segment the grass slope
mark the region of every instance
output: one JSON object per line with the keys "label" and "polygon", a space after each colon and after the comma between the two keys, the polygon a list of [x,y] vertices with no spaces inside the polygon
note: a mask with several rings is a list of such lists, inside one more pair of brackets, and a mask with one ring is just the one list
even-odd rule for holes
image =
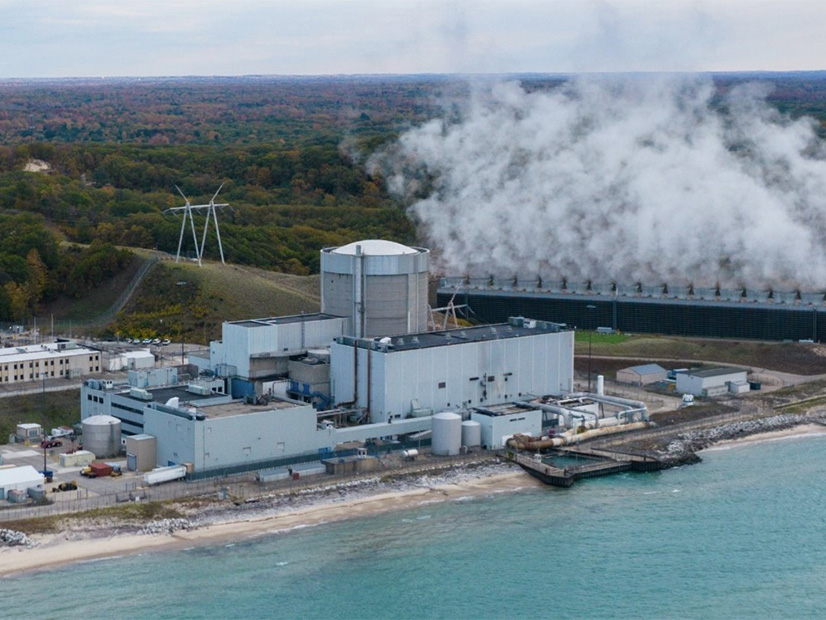
{"label": "grass slope", "polygon": [[[649,335],[632,336],[621,338],[593,334],[591,346],[593,356],[612,356],[633,358],[637,361],[652,359],[673,359],[688,362],[704,360],[739,365],[746,367],[768,368],[778,371],[807,375],[826,374],[826,349],[817,345],[792,342],[767,342],[732,340],[696,339]],[[577,336],[576,355],[588,356],[588,337]]]}
{"label": "grass slope", "polygon": [[189,261],[177,263],[166,260],[154,265],[108,331],[125,336],[176,336],[180,331],[190,340],[203,343],[221,336],[221,322],[248,318],[285,315],[319,311],[320,304],[320,276],[296,276],[234,265],[206,262],[201,267]]}
{"label": "grass slope", "polygon": [[68,390],[7,397],[0,398],[0,443],[6,443],[9,435],[14,432],[18,423],[40,423],[47,434],[52,428],[62,425],[70,426],[80,420],[80,389]]}

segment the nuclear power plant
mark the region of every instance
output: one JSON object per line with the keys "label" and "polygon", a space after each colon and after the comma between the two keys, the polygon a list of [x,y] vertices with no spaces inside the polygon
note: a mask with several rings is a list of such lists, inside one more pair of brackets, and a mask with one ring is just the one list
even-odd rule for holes
{"label": "nuclear power plant", "polygon": [[[321,250],[322,312],[224,322],[221,339],[210,343],[208,355],[189,355],[190,367],[130,371],[128,383],[120,385],[94,380],[86,381],[81,392],[82,420],[107,420],[107,433],[123,433],[128,446],[140,446],[140,454],[127,454],[129,466],[148,462],[160,466],[185,466],[189,479],[248,471],[266,472],[268,479],[283,477],[301,462],[338,474],[350,467],[371,468],[368,449],[401,450],[433,446],[433,454],[453,455],[479,449],[499,449],[515,434],[538,434],[580,426],[599,427],[602,420],[630,423],[647,416],[643,403],[574,392],[574,332],[558,322],[513,315],[491,324],[427,331],[428,310],[427,291],[429,250],[381,240],[368,240]],[[109,450],[110,434],[98,442]]]}

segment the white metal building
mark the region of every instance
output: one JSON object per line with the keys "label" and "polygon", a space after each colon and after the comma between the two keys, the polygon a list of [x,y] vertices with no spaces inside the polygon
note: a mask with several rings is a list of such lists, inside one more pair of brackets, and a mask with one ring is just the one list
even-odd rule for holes
{"label": "white metal building", "polygon": [[10,468],[0,469],[0,500],[6,499],[8,491],[17,490],[25,491],[29,488],[38,487],[42,488],[45,483],[44,475],[39,472],[33,467],[28,465]]}
{"label": "white metal building", "polygon": [[210,369],[220,376],[235,376],[247,379],[253,379],[286,373],[289,357],[306,353],[307,349],[328,346],[334,339],[344,333],[346,319],[321,313],[225,322],[222,327],[222,340],[210,342]]}
{"label": "white metal building", "polygon": [[8,384],[39,380],[46,378],[78,377],[100,372],[100,351],[82,347],[71,341],[60,341],[51,343],[4,348],[0,349],[0,382]]}
{"label": "white metal building", "polygon": [[493,405],[522,399],[530,395],[565,394],[573,390],[573,355],[574,333],[557,324],[513,317],[508,323],[379,339],[338,338],[331,348],[331,391],[334,405],[350,404],[368,409],[372,422],[383,422],[415,416],[430,415],[437,411]]}
{"label": "white metal building", "polygon": [[621,383],[626,383],[634,385],[646,385],[666,380],[667,376],[667,371],[658,364],[653,364],[638,365],[618,370],[616,376],[616,380]]}
{"label": "white metal building", "polygon": [[732,389],[730,385],[737,386],[747,385],[747,371],[743,369],[727,367],[685,372],[676,374],[676,388],[678,392],[691,394],[695,396],[708,397],[723,394],[730,391],[739,392],[739,386]]}
{"label": "white metal building", "polygon": [[482,446],[491,450],[503,448],[509,438],[518,433],[540,438],[542,434],[542,424],[543,412],[538,409],[529,409],[512,405],[507,405],[489,408],[476,408],[471,411],[471,420],[481,424]]}
{"label": "white metal building", "polygon": [[428,286],[428,265],[429,249],[411,247],[385,240],[364,240],[336,248],[326,248],[321,251],[321,295],[323,312],[347,318],[345,335],[357,337],[383,336],[421,332],[427,330]]}

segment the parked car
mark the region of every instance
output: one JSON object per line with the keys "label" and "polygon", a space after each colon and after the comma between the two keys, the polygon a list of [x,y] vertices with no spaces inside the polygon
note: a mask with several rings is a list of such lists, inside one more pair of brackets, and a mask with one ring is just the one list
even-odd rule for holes
{"label": "parked car", "polygon": [[62,441],[55,439],[43,439],[40,444],[41,448],[46,449],[58,447],[62,447]]}
{"label": "parked car", "polygon": [[160,338],[156,338],[152,340],[152,344],[155,345],[160,345],[162,341],[161,340]]}
{"label": "parked car", "polygon": [[152,343],[152,339],[148,338],[145,338],[142,342],[143,345],[148,345]]}
{"label": "parked car", "polygon": [[132,338],[126,338],[125,341],[125,343],[130,344],[132,343]]}
{"label": "parked car", "polygon": [[168,338],[166,338],[162,340],[161,344],[164,346],[169,345],[171,342],[172,341]]}

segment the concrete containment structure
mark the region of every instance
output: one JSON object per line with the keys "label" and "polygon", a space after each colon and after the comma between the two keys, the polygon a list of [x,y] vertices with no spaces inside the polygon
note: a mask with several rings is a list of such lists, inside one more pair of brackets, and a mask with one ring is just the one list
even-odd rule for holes
{"label": "concrete containment structure", "polygon": [[379,240],[364,240],[336,248],[326,248],[321,251],[321,286],[322,312],[348,318],[347,334],[358,337],[401,335],[427,330],[428,280],[428,267],[429,249],[408,247],[394,242]]}

